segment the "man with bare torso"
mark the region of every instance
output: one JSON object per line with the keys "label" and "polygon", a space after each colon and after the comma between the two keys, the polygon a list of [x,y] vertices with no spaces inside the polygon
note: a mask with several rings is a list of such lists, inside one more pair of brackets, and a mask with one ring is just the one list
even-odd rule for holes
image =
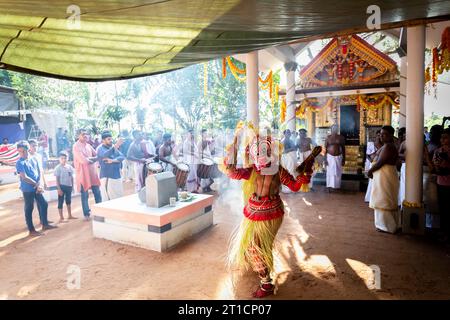
{"label": "man with bare torso", "polygon": [[161,146],[159,148],[159,159],[163,166],[165,172],[166,171],[172,171],[174,166],[176,166],[174,154],[174,144],[170,133],[165,133],[163,136],[163,142]]}
{"label": "man with bare torso", "polygon": [[311,152],[311,146],[317,146],[311,138],[307,136],[307,130],[305,129],[300,129],[299,132],[299,137],[297,141],[297,147],[299,151],[299,158],[300,162],[304,161],[309,155]]}
{"label": "man with bare torso", "polygon": [[398,151],[393,139],[393,135],[395,131],[391,126],[384,126],[381,130],[381,139],[383,146],[377,151],[376,155],[375,162],[368,172],[368,177],[373,180],[369,207],[374,209],[374,218],[376,229],[383,232],[396,233],[399,227],[398,204],[398,195],[399,183],[397,171]]}
{"label": "man with bare torso", "polygon": [[330,188],[337,189],[341,187],[342,168],[345,164],[345,138],[338,133],[338,127],[335,123],[331,128],[331,134],[327,137],[325,142],[326,162],[327,169],[326,180],[326,186],[330,192]]}
{"label": "man with bare torso", "polygon": [[[199,142],[197,144],[197,149],[199,152],[199,160],[202,165],[202,161],[206,161],[209,160],[212,161],[212,153],[213,153],[211,140],[208,137],[207,130],[202,128],[201,133],[201,138]],[[200,179],[200,185],[203,193],[204,192],[210,192],[213,190],[209,187],[214,183],[214,180],[210,177],[206,178],[204,178]]]}
{"label": "man with bare torso", "polygon": [[137,193],[145,186],[144,167],[146,163],[147,159],[153,158],[155,155],[148,152],[146,147],[146,143],[143,139],[143,135],[141,131],[135,129],[132,134],[134,139],[129,148],[127,154],[127,159],[134,164],[135,182],[135,189]]}

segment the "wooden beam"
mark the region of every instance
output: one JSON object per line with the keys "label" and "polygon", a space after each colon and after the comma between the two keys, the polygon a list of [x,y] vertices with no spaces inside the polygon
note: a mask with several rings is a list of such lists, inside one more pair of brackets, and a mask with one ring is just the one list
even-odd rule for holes
{"label": "wooden beam", "polygon": [[[445,15],[431,18],[424,18],[416,19],[405,21],[388,23],[382,24],[380,29],[376,30],[377,31],[392,29],[403,27],[408,27],[427,24],[450,20],[450,15]],[[357,27],[336,32],[322,33],[324,34],[306,37],[301,39],[288,42],[288,44],[294,44],[304,42],[308,42],[316,40],[331,38],[342,36],[350,35],[367,32],[371,32],[374,30],[370,30],[366,27]]]}
{"label": "wooden beam", "polygon": [[329,97],[345,96],[348,95],[367,94],[382,93],[397,92],[401,91],[399,86],[397,87],[390,87],[372,88],[360,89],[342,90],[336,91],[322,92],[302,93],[296,94],[296,103],[300,103],[302,99],[308,98]]}

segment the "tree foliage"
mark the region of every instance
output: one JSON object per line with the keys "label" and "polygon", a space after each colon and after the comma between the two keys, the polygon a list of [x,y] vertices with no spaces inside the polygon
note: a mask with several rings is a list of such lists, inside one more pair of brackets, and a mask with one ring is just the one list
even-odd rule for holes
{"label": "tree foliage", "polygon": [[[129,125],[142,129],[154,128],[167,131],[172,124],[184,130],[205,128],[214,129],[234,128],[239,120],[244,120],[246,116],[246,84],[235,79],[230,71],[223,79],[221,59],[201,64],[156,76],[112,82],[86,83],[60,80],[7,71],[0,71],[0,85],[9,85],[17,90],[19,96],[24,100],[26,109],[48,109],[53,108],[65,110],[72,122],[71,126],[85,125],[97,131],[103,128],[118,125],[126,118]],[[279,114],[279,104],[272,105],[268,92],[260,90],[260,109],[261,118],[272,125],[277,125]],[[244,68],[245,64],[235,61],[239,68]],[[279,83],[279,73],[275,73],[274,80]]]}

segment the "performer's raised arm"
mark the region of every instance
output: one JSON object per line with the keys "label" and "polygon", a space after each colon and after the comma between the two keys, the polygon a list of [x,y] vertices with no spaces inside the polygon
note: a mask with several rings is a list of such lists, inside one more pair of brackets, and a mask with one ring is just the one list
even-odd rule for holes
{"label": "performer's raised arm", "polygon": [[240,179],[248,180],[250,177],[252,172],[252,168],[236,168],[236,164],[230,164],[229,165],[228,160],[227,156],[224,160],[225,173],[229,178],[237,180],[242,180]]}
{"label": "performer's raised arm", "polygon": [[295,178],[284,168],[281,165],[279,169],[280,180],[282,184],[286,186],[291,190],[295,192],[299,191],[302,185],[305,184],[309,184],[311,176],[308,174],[304,175],[304,174],[299,175]]}

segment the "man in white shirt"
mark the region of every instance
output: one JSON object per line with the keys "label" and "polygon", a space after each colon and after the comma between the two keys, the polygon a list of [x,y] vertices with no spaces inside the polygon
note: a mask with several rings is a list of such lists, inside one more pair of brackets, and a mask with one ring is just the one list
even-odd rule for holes
{"label": "man in white shirt", "polygon": [[31,140],[28,141],[30,147],[28,151],[29,153],[30,158],[35,158],[37,161],[40,171],[41,171],[42,179],[44,183],[44,190],[45,188],[46,190],[47,186],[43,169],[43,160],[42,155],[37,152],[38,144],[36,140],[31,139]]}

